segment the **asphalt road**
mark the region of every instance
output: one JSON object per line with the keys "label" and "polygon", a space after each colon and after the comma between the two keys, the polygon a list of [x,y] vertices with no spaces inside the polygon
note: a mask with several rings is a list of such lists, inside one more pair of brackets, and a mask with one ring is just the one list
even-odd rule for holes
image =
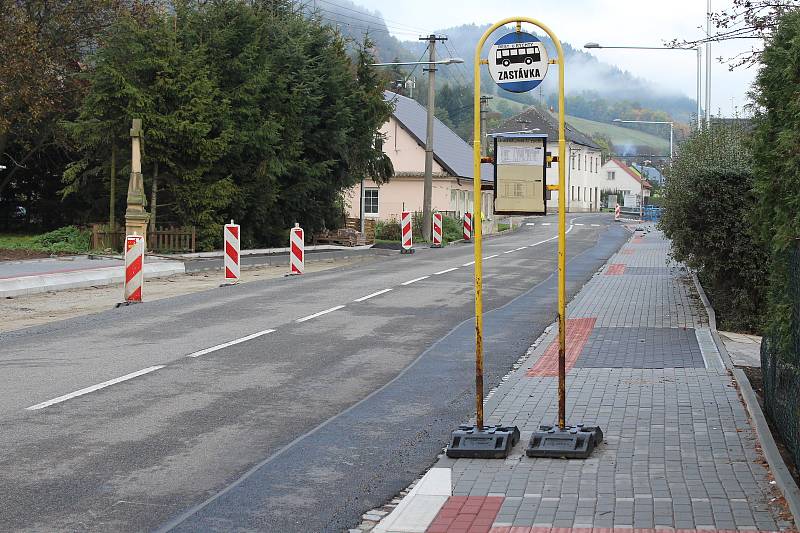
{"label": "asphalt road", "polygon": [[[220,288],[0,335],[0,530],[118,531],[177,530],[341,531],[358,523],[361,513],[385,502],[421,474],[441,450],[450,431],[473,412],[472,245],[457,245],[308,275]],[[556,219],[552,216],[484,243],[484,284],[488,391],[555,317]],[[568,291],[574,294],[622,243],[628,233],[605,215],[569,216],[573,224],[568,237]]]}

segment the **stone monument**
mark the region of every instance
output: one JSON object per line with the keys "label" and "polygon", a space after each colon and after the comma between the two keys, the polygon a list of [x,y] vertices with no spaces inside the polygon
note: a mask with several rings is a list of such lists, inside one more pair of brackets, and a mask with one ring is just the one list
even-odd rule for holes
{"label": "stone monument", "polygon": [[149,215],[145,210],[146,200],[141,169],[141,141],[143,134],[141,119],[133,119],[132,126],[130,132],[132,143],[131,172],[127,196],[127,209],[125,214],[126,228],[126,235],[138,234],[143,236],[145,240],[145,249],[147,249],[146,232],[149,219]]}

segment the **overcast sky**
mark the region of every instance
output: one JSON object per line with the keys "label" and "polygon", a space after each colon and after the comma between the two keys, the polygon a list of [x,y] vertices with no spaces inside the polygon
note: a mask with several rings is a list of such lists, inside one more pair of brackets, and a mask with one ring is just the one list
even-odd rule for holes
{"label": "overcast sky", "polygon": [[[704,33],[697,27],[705,25],[706,0],[566,0],[558,2],[533,2],[529,0],[461,0],[455,1],[415,0],[355,0],[358,4],[381,13],[397,37],[404,40],[416,38],[415,31],[428,31],[470,23],[481,24],[493,22],[508,16],[527,15],[547,23],[561,40],[579,47],[588,41],[609,45],[659,46],[674,38],[697,38]],[[618,66],[663,87],[667,91],[675,91],[694,98],[696,94],[696,53],[675,51],[593,50],[593,54],[601,60]],[[727,116],[733,115],[734,107],[740,108],[748,102],[746,95],[755,74],[755,67],[728,72],[728,66],[713,60],[712,65],[712,113]],[[729,56],[750,48],[752,41],[745,40],[716,44],[712,47],[712,57]],[[731,0],[712,0],[712,10],[723,9],[730,5]]]}

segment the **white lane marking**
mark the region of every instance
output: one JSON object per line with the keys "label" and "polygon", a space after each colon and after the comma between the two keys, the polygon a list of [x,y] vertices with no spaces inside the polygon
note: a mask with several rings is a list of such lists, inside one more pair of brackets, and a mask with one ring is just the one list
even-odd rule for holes
{"label": "white lane marking", "polygon": [[545,226],[549,226],[552,224],[550,223],[543,223],[541,225]]}
{"label": "white lane marking", "polygon": [[274,332],[274,329],[268,329],[266,330],[260,331],[244,337],[208,348],[188,354],[186,357],[198,357],[218,350],[244,342]]}
{"label": "white lane marking", "polygon": [[592,227],[601,227],[601,225],[599,224],[591,224]]}
{"label": "white lane marking", "polygon": [[359,298],[353,301],[356,302],[362,302],[373,297],[378,296],[382,294],[384,294],[392,290],[391,288],[387,288],[370,294],[360,298]]}
{"label": "white lane marking", "polygon": [[507,254],[512,253],[518,250],[514,249],[511,249],[513,250],[504,251],[503,254]]}
{"label": "white lane marking", "polygon": [[409,285],[418,281],[420,281],[428,278],[431,276],[423,276],[418,278],[416,278],[400,284],[404,286]]}
{"label": "white lane marking", "polygon": [[498,257],[499,254],[495,254],[488,256],[482,258],[485,260],[487,260],[493,258]]}
{"label": "white lane marking", "polygon": [[301,318],[296,320],[297,323],[301,323],[335,311],[341,309],[345,307],[344,305],[339,305],[323,311]]}
{"label": "white lane marking", "polygon": [[434,273],[433,275],[439,275],[451,272],[459,269],[457,268],[459,267],[454,267]]}
{"label": "white lane marking", "polygon": [[526,246],[522,246],[522,247],[517,248],[513,251],[518,251],[523,250],[527,247]]}
{"label": "white lane marking", "polygon": [[466,267],[469,266],[474,265],[475,261],[471,261],[471,262],[466,263],[462,265],[462,267]]}
{"label": "white lane marking", "polygon": [[586,224],[582,223],[576,223],[573,225],[578,226],[583,226]]}
{"label": "white lane marking", "polygon": [[536,224],[534,223],[526,223],[526,226],[533,226]]}
{"label": "white lane marking", "polygon": [[[529,245],[529,247],[534,247],[544,243],[549,242],[558,238],[558,235],[557,235],[550,238]],[[574,226],[572,225],[571,224],[565,232],[565,234],[567,234],[572,230]]]}
{"label": "white lane marking", "polygon": [[95,385],[37,404],[26,408],[26,410],[37,410],[81,396],[110,386],[115,384],[141,376],[155,371],[165,367],[165,365],[156,365]]}

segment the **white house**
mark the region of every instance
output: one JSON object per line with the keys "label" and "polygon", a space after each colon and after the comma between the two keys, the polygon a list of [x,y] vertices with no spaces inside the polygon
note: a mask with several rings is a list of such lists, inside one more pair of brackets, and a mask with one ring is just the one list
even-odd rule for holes
{"label": "white house", "polygon": [[[646,198],[650,197],[651,184],[639,174],[636,170],[631,168],[618,159],[612,158],[602,165],[601,169],[601,173],[604,183],[601,190],[610,191],[617,191],[621,194],[635,195],[640,199],[642,195]],[[618,202],[622,203],[622,198],[618,198]]]}
{"label": "white house", "polygon": [[[566,169],[567,212],[595,212],[600,210],[600,192],[603,188],[603,182],[600,170],[602,164],[600,147],[589,138],[568,124],[566,124],[566,144],[568,165]],[[558,155],[558,119],[552,115],[531,107],[525,111],[502,122],[493,133],[508,133],[512,132],[538,133],[547,134],[547,151],[554,155]],[[558,163],[554,162],[546,172],[546,181],[548,185],[558,184]],[[548,193],[547,207],[549,211],[556,212],[558,205],[558,191]]]}

